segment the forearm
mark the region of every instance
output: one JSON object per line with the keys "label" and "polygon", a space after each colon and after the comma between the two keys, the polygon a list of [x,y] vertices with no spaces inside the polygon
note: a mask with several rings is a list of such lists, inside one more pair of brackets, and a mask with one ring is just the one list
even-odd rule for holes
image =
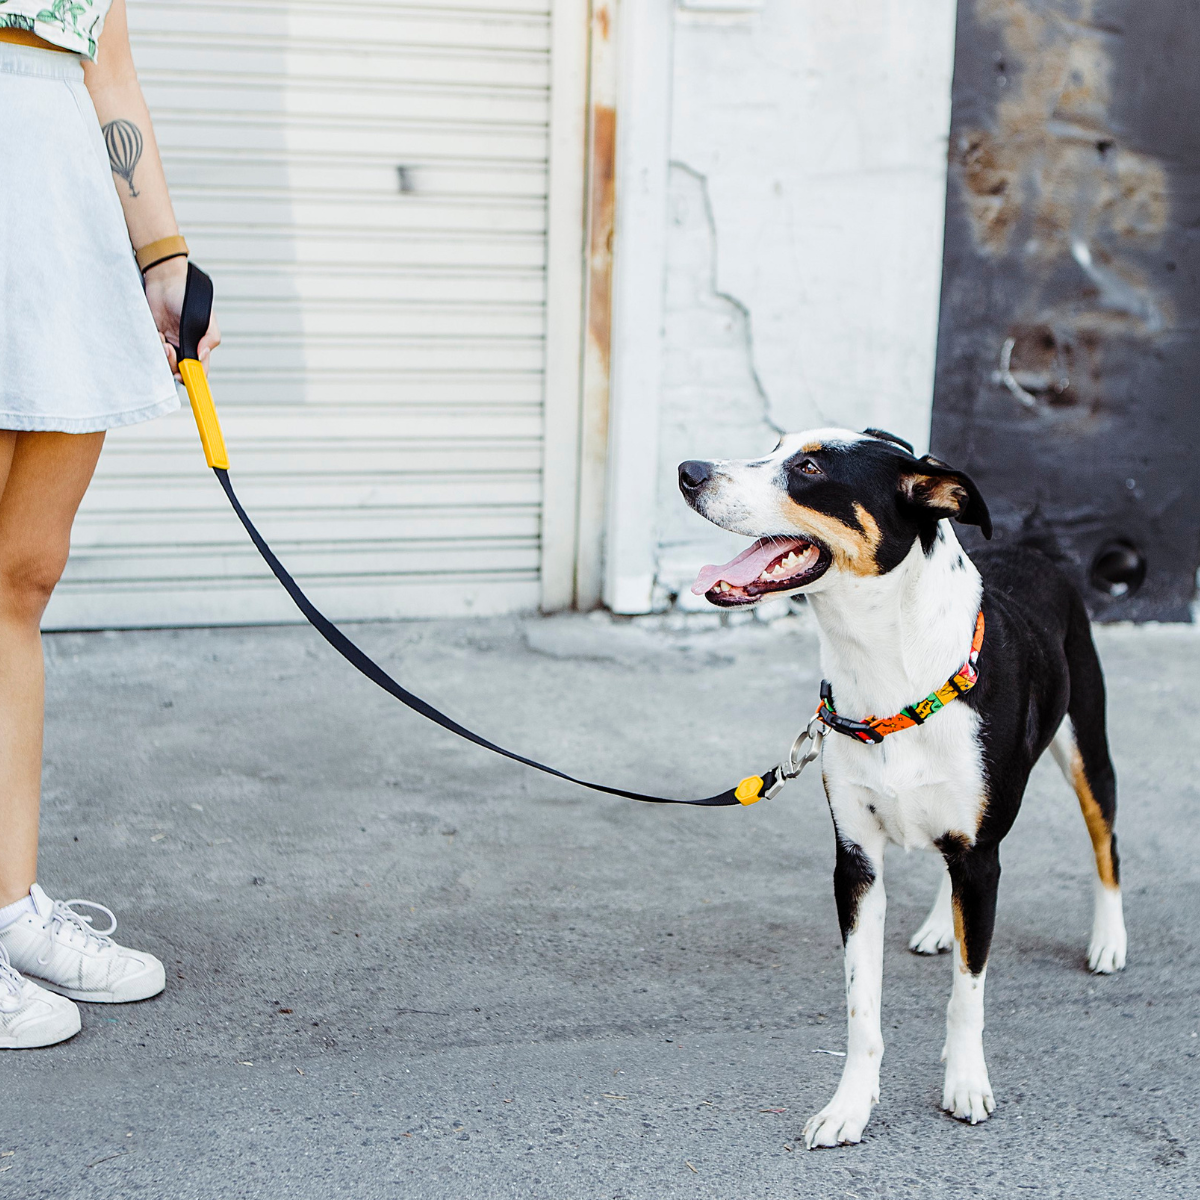
{"label": "forearm", "polygon": [[[179,234],[149,113],[138,82],[129,45],[125,0],[113,0],[100,40],[97,62],[84,64],[84,80],[104,131],[114,178],[132,245],[139,250]],[[175,369],[179,316],[185,293],[188,260],[178,256],[148,263],[143,255],[143,276],[147,303],[163,342],[168,363]],[[214,316],[199,346],[200,361],[207,363],[211,351],[220,343],[220,333]],[[150,252],[156,259],[163,248],[156,247]]]}
{"label": "forearm", "polygon": [[110,11],[99,44],[98,62],[84,64],[84,80],[104,131],[115,182],[132,244],[137,248],[179,233],[149,112],[139,84],[129,48],[124,1],[116,0]]}

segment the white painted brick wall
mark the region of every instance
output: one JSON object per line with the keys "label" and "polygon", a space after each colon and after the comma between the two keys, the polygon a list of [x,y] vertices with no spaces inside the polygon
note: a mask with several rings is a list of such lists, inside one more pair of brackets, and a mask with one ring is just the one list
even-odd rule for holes
{"label": "white painted brick wall", "polygon": [[683,505],[675,484],[675,466],[684,458],[742,456],[766,451],[775,443],[773,427],[793,429],[829,424],[891,428],[924,449],[928,436],[936,339],[955,8],[951,0],[765,0],[759,11],[743,15],[680,9],[675,30],[658,525],[660,598],[687,587],[702,561],[722,561],[745,544],[706,525]]}

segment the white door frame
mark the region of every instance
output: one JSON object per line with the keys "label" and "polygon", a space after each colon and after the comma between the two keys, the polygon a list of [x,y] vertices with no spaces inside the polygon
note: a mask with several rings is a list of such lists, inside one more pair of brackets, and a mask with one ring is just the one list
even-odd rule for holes
{"label": "white door frame", "polygon": [[546,611],[565,609],[574,604],[577,549],[577,504],[580,482],[581,358],[583,329],[589,23],[589,7],[585,0],[553,0],[551,14],[551,94],[547,217],[546,340],[543,415],[543,482],[541,532],[541,607]]}
{"label": "white door frame", "polygon": [[674,14],[674,0],[553,0],[542,548],[542,609],[592,608],[603,600],[614,612],[637,613],[651,610],[656,563],[656,511]]}
{"label": "white door frame", "polygon": [[657,561],[657,501],[659,466],[659,418],[662,365],[673,54],[674,0],[624,0],[619,27],[619,89],[616,170],[616,208],[612,297],[612,340],[603,601],[615,613],[651,612]]}

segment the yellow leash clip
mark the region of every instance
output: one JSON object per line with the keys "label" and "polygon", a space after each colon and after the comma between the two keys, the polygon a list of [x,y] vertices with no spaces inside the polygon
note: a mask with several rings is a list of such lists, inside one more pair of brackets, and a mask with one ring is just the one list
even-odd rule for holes
{"label": "yellow leash clip", "polygon": [[820,754],[822,740],[827,731],[825,726],[820,722],[819,711],[796,737],[785,760],[763,776],[752,776],[742,779],[732,793],[739,804],[746,806],[752,805],[760,800],[773,798],[783,787],[785,783],[798,777],[807,765],[816,760]]}
{"label": "yellow leash clip", "polygon": [[739,803],[744,806],[748,806],[763,798],[762,793],[764,782],[763,778],[759,776],[752,776],[741,780],[735,789],[734,794]]}

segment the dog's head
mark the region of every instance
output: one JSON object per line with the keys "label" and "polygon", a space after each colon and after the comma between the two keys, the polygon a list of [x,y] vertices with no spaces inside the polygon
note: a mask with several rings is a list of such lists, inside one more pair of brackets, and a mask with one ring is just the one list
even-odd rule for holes
{"label": "dog's head", "polygon": [[910,445],[892,434],[870,428],[861,434],[838,428],[785,435],[770,456],[756,460],[682,463],[678,469],[680,489],[691,508],[720,527],[756,539],[751,547],[726,565],[703,567],[692,590],[720,607],[745,607],[769,596],[823,589],[839,576],[882,576],[900,564],[918,541],[927,553],[936,541],[938,521],[948,518],[979,526],[986,537],[991,537],[991,520],[983,497],[967,475],[930,456],[916,457]]}

